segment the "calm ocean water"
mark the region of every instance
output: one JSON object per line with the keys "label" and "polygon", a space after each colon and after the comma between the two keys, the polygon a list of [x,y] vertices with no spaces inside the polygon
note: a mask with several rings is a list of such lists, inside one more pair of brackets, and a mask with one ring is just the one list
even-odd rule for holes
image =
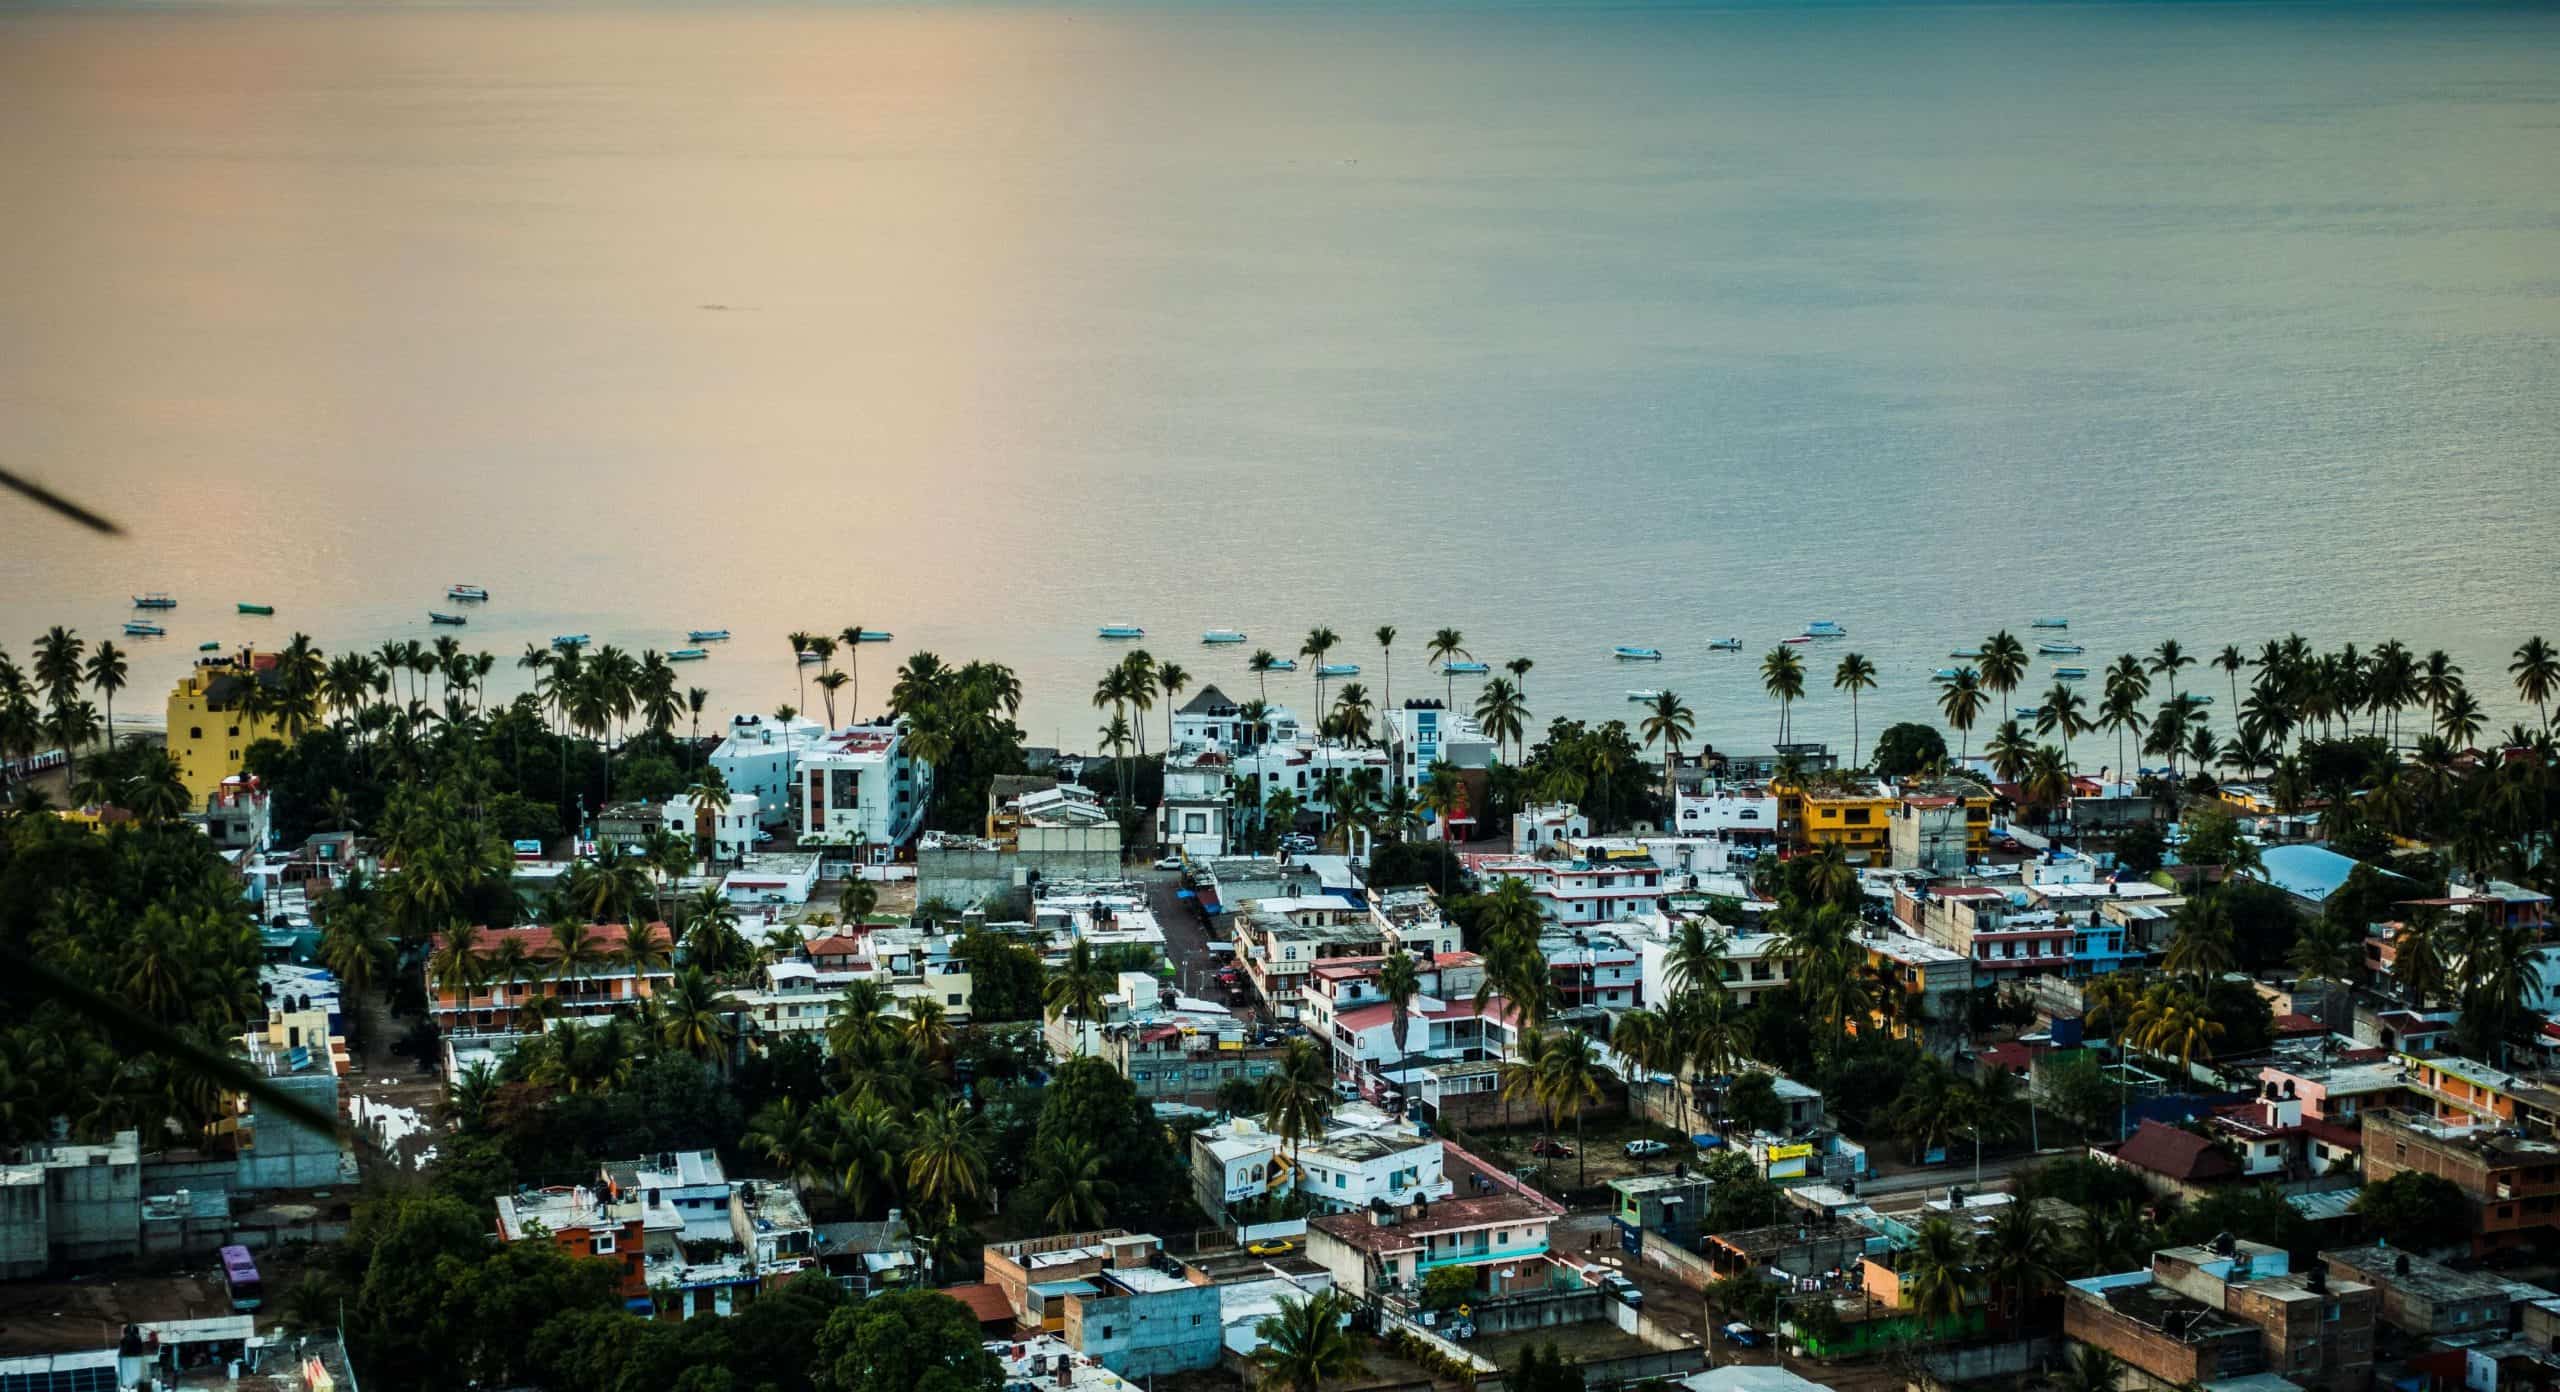
{"label": "calm ocean water", "polygon": [[[1242,695],[1244,653],[1329,623],[1380,688],[1370,629],[1401,626],[1396,692],[1421,692],[1424,637],[1455,624],[1485,661],[1529,655],[1534,710],[1621,715],[1630,685],[1679,689],[1719,743],[1766,743],[1755,655],[1812,618],[1838,619],[1885,672],[1864,727],[1929,710],[1928,671],[1994,627],[2068,614],[2090,665],[2171,634],[2200,649],[2282,633],[2451,648],[2507,719],[2506,650],[2560,615],[2560,9],[2524,6],[1451,4],[0,9],[0,457],[114,512],[133,535],[100,542],[0,502],[0,641],[17,653],[49,622],[110,634],[136,589],[179,594],[168,640],[135,643],[137,686],[158,691],[207,639],[422,637],[451,580],[496,591],[462,636],[506,655],[563,630],[667,649],[698,625],[739,635],[688,675],[749,709],[796,698],[788,629],[891,628],[898,643],[865,651],[866,706],[911,647],[1016,664],[1034,742],[1091,745],[1099,621],[1143,622],[1158,652]],[[1824,644],[1800,733],[1845,741]],[[1613,643],[1665,648],[1660,667],[1616,668]],[[1247,650],[1196,648],[1206,627],[1249,630]]]}

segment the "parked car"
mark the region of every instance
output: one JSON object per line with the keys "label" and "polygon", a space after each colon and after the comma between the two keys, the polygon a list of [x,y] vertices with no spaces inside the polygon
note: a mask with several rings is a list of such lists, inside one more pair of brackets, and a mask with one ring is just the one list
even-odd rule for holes
{"label": "parked car", "polygon": [[1465,1340],[1475,1337],[1476,1329],[1471,1319],[1461,1318],[1446,1326],[1442,1332],[1451,1340]]}
{"label": "parked car", "polygon": [[1628,1142],[1622,1147],[1624,1155],[1630,1158],[1648,1158],[1669,1153],[1671,1148],[1668,1143],[1653,1139],[1641,1139]]}
{"label": "parked car", "polygon": [[1728,1343],[1744,1348],[1756,1348],[1764,1346],[1767,1340],[1765,1335],[1745,1324],[1736,1322],[1725,1325],[1720,1332]]}
{"label": "parked car", "polygon": [[1297,1245],[1293,1240],[1283,1239],[1265,1239],[1248,1244],[1247,1251],[1252,1256],[1274,1256],[1283,1255],[1296,1251]]}
{"label": "parked car", "polygon": [[1531,1153],[1536,1156],[1548,1158],[1573,1158],[1574,1152],[1569,1146],[1557,1139],[1541,1137],[1531,1145]]}
{"label": "parked car", "polygon": [[1153,862],[1153,869],[1160,871],[1177,871],[1183,869],[1185,862],[1181,855],[1170,855],[1158,859]]}
{"label": "parked car", "polygon": [[1993,844],[1999,850],[2011,852],[2017,852],[2023,849],[2022,844],[2011,835],[2004,833],[1994,839]]}
{"label": "parked car", "polygon": [[1603,1278],[1603,1286],[1621,1302],[1631,1307],[1641,1307],[1644,1300],[1644,1292],[1625,1276],[1615,1273]]}

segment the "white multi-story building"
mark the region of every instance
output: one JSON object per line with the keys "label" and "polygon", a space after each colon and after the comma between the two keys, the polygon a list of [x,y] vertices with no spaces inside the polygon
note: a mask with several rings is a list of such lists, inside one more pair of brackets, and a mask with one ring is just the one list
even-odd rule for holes
{"label": "white multi-story building", "polygon": [[1614,928],[1597,927],[1551,930],[1541,935],[1541,950],[1546,957],[1560,1001],[1567,1007],[1590,1005],[1613,1010],[1636,1008],[1643,998],[1644,961],[1634,942],[1642,935],[1629,926]]}
{"label": "white multi-story building", "polygon": [[1392,786],[1400,786],[1418,796],[1435,763],[1446,763],[1457,770],[1479,770],[1489,767],[1496,755],[1495,744],[1465,712],[1446,710],[1438,699],[1414,699],[1382,714],[1384,729],[1381,736],[1393,760]]}
{"label": "white multi-story building", "polygon": [[1767,846],[1775,844],[1779,831],[1778,798],[1763,784],[1729,782],[1716,782],[1695,794],[1683,793],[1677,800],[1676,830],[1684,836],[1707,836],[1738,845]]}
{"label": "white multi-story building", "polygon": [[920,829],[932,787],[932,766],[908,753],[903,725],[884,723],[853,726],[827,733],[814,744],[800,750],[793,785],[792,819],[802,844],[849,846],[870,863],[885,863]]}
{"label": "white multi-story building", "polygon": [[1512,825],[1512,850],[1516,855],[1534,856],[1547,847],[1560,847],[1576,839],[1587,837],[1591,834],[1590,820],[1575,806],[1568,803],[1533,803],[1522,808],[1514,815]]}
{"label": "white multi-story building", "polygon": [[[1710,939],[1720,946],[1723,964],[1720,984],[1737,1005],[1750,1005],[1758,995],[1788,984],[1787,964],[1779,954],[1780,940],[1775,934],[1732,932],[1708,918],[1703,920]],[[1689,983],[1677,979],[1670,965],[1670,956],[1679,935],[1680,919],[1656,914],[1643,921],[1630,936],[1641,961],[1639,975],[1642,1004],[1649,1009],[1664,1009]]]}
{"label": "white multi-story building", "polygon": [[1336,1108],[1327,1121],[1325,1134],[1292,1147],[1253,1118],[1239,1117],[1195,1133],[1191,1144],[1195,1195],[1213,1214],[1229,1205],[1295,1189],[1329,1213],[1363,1209],[1374,1199],[1398,1206],[1449,1198],[1455,1187],[1445,1174],[1443,1143],[1369,1105],[1356,1103]]}
{"label": "white multi-story building", "polygon": [[1275,741],[1235,758],[1235,780],[1256,782],[1261,800],[1266,802],[1277,790],[1286,789],[1297,799],[1303,810],[1318,812],[1321,792],[1327,773],[1353,777],[1359,769],[1376,769],[1382,786],[1394,770],[1394,756],[1384,747],[1360,748],[1332,742]]}
{"label": "white multi-story building", "polygon": [[[716,861],[738,862],[754,851],[762,813],[762,800],[753,794],[732,793],[726,807],[709,809],[707,817],[711,856]],[[690,794],[681,794],[666,801],[660,808],[668,831],[698,845],[705,830],[706,813]]]}
{"label": "white multi-story building", "polygon": [[1628,920],[1653,912],[1667,891],[1663,870],[1646,847],[1632,839],[1594,838],[1566,842],[1565,858],[1546,859],[1500,854],[1469,857],[1472,870],[1486,879],[1518,878],[1527,881],[1545,919],[1569,927]]}
{"label": "white multi-story building", "polygon": [[1156,832],[1159,845],[1197,859],[1219,856],[1227,853],[1231,837],[1233,811],[1229,780],[1234,760],[1220,749],[1179,746],[1165,757],[1163,768],[1163,796],[1157,810]]}
{"label": "white multi-story building", "polygon": [[1240,701],[1231,698],[1215,685],[1205,685],[1172,716],[1172,738],[1175,748],[1192,747],[1236,753],[1264,743],[1295,742],[1301,734],[1299,718],[1285,706],[1267,705],[1259,738],[1249,727]]}
{"label": "white multi-story building", "polygon": [[758,814],[767,825],[781,825],[790,809],[798,756],[801,750],[814,746],[825,733],[822,723],[799,716],[786,723],[758,713],[733,715],[727,735],[709,758],[710,765],[719,771],[734,797],[741,795],[757,798]]}

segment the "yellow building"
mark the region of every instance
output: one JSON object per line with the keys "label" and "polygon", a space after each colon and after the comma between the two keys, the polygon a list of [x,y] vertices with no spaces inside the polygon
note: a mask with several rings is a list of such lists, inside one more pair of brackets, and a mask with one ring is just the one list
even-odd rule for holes
{"label": "yellow building", "polygon": [[191,800],[199,806],[219,788],[225,779],[241,772],[245,751],[260,739],[291,740],[279,716],[267,712],[244,717],[237,706],[250,680],[271,680],[276,660],[272,654],[247,654],[245,663],[240,657],[212,659],[199,664],[176,685],[167,700],[167,750],[177,763]]}
{"label": "yellow building", "polygon": [[1834,774],[1815,774],[1799,784],[1772,783],[1772,790],[1778,800],[1781,831],[1797,847],[1809,849],[1838,846],[1852,861],[1880,865],[1888,861],[1891,814],[1898,798],[1888,786],[1870,779]]}

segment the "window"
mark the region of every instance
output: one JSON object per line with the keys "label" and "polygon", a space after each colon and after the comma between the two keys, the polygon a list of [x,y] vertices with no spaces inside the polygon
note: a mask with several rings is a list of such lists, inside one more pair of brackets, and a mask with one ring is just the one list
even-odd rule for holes
{"label": "window", "polygon": [[190,727],[189,738],[199,740],[203,738],[201,726]]}
{"label": "window", "polygon": [[961,994],[957,993],[946,993],[946,1004],[953,1006],[957,1006],[963,1004],[963,998]]}
{"label": "window", "polygon": [[615,1250],[615,1238],[609,1234],[600,1233],[595,1235],[593,1249],[597,1255],[603,1255],[612,1254]]}
{"label": "window", "polygon": [[1101,1336],[1106,1339],[1113,1337],[1114,1333],[1114,1326],[1105,1323],[1101,1330]]}

